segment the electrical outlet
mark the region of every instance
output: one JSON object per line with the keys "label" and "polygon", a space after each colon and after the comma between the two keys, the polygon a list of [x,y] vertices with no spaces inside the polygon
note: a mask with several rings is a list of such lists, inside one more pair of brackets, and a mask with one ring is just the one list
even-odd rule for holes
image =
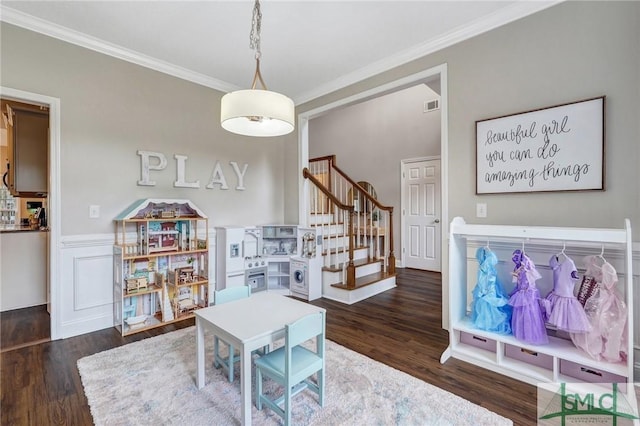
{"label": "electrical outlet", "polygon": [[487,216],[487,204],[485,203],[477,203],[476,206],[476,216],[479,218],[486,218]]}
{"label": "electrical outlet", "polygon": [[92,218],[99,218],[100,214],[100,206],[98,205],[90,205],[89,208],[89,217]]}

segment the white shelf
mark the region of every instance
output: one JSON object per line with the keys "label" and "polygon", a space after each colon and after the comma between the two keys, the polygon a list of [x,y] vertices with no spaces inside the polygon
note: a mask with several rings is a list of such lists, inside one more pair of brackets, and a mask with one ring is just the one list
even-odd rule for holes
{"label": "white shelf", "polygon": [[290,259],[289,257],[281,259],[271,257],[268,259],[267,276],[267,286],[268,290],[289,290],[290,284]]}
{"label": "white shelf", "polygon": [[[622,376],[627,376],[628,368],[627,363],[621,363],[597,362],[588,356],[574,345],[572,341],[565,339],[552,336],[549,336],[549,343],[542,345],[532,345],[518,340],[512,335],[502,335],[481,330],[473,327],[469,318],[465,318],[451,328],[455,330],[460,331],[490,339],[504,344],[522,348],[530,351],[537,352],[568,361],[586,365],[592,365],[596,363],[599,370],[605,371]],[[466,345],[471,347],[477,350],[474,346]],[[521,367],[523,362],[518,362]],[[530,364],[526,366],[536,367]],[[498,345],[497,351],[501,349]],[[459,345],[464,345],[464,343],[459,343]]]}
{"label": "white shelf", "polygon": [[506,239],[518,241],[537,239],[537,240],[586,242],[595,243],[603,243],[626,244],[630,238],[626,228],[630,228],[630,224],[627,218],[625,228],[619,229],[596,228],[546,227],[517,226],[507,225],[484,225],[466,224],[462,218],[457,217],[451,222],[450,233],[470,237],[490,237],[496,239]]}

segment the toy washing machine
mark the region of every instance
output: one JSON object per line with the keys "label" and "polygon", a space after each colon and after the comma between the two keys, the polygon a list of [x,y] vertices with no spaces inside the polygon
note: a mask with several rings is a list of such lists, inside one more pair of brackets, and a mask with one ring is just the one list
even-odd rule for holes
{"label": "toy washing machine", "polygon": [[319,257],[313,258],[295,256],[290,259],[290,290],[293,296],[309,300],[314,300],[322,297],[322,262]]}

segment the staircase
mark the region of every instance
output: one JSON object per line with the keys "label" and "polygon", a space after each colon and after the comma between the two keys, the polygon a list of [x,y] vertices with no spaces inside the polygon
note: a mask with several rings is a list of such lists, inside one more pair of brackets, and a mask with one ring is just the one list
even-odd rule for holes
{"label": "staircase", "polygon": [[393,208],[382,204],[360,184],[352,180],[335,165],[335,156],[310,159],[310,167],[303,170],[303,175],[309,182],[309,210],[308,224],[317,228],[323,238],[322,297],[348,304],[355,303],[395,287],[395,258],[393,250]]}

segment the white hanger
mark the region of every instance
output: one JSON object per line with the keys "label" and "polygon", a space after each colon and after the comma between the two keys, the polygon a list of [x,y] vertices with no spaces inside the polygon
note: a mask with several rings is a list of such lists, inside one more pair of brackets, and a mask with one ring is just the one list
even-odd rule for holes
{"label": "white hanger", "polygon": [[607,261],[604,257],[604,243],[601,247],[601,253],[596,257],[599,258],[601,261],[602,259],[602,265],[599,266],[601,266],[607,263]]}
{"label": "white hanger", "polygon": [[568,257],[565,252],[566,246],[566,242],[563,241],[563,245],[562,249],[558,254],[557,252],[556,256],[559,260],[560,256],[561,256],[567,259]]}

